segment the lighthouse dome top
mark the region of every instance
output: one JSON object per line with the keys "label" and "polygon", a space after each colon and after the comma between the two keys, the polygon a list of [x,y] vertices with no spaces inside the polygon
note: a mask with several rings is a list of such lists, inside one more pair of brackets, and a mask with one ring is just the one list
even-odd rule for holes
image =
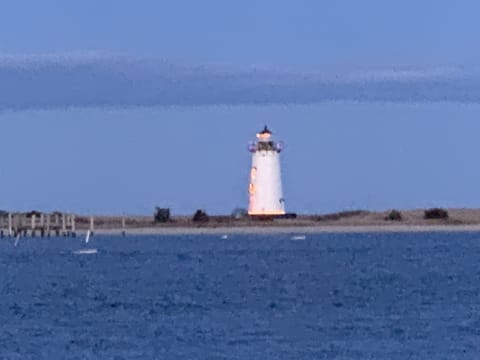
{"label": "lighthouse dome top", "polygon": [[273,133],[269,130],[267,126],[265,126],[264,129],[256,134],[257,140],[249,145],[249,151],[253,153],[259,151],[272,151],[278,153],[282,151],[282,144],[273,140],[272,135]]}
{"label": "lighthouse dome top", "polygon": [[265,125],[264,129],[261,132],[257,133],[257,138],[261,139],[262,140],[266,140],[270,138],[272,134],[272,132],[268,129],[269,128]]}

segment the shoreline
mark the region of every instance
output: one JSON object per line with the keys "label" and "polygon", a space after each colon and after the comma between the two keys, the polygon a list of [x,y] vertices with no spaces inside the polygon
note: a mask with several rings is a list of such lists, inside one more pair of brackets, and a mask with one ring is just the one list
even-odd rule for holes
{"label": "shoreline", "polygon": [[[333,233],[357,234],[366,233],[405,233],[428,232],[480,232],[480,224],[474,225],[355,225],[349,226],[337,225],[315,226],[274,226],[270,227],[262,226],[214,227],[150,227],[128,228],[124,229],[120,228],[107,228],[95,229],[94,235],[121,235],[123,230],[127,236],[157,235],[160,236],[185,235],[272,235],[278,234],[283,235],[324,234]],[[87,230],[77,230],[77,235],[85,235]]]}
{"label": "shoreline", "polygon": [[448,209],[447,218],[425,219],[424,209],[401,210],[401,218],[393,220],[389,217],[390,211],[372,211],[358,210],[319,215],[300,215],[295,218],[282,218],[266,219],[245,217],[236,218],[231,215],[213,215],[202,221],[196,221],[190,216],[173,216],[166,222],[156,222],[153,216],[137,215],[101,215],[93,216],[77,214],[55,213],[50,214],[37,212],[27,213],[0,213],[0,238],[6,234],[40,236],[53,234],[60,236],[85,235],[90,228],[97,235],[120,235],[124,233],[132,236],[151,235],[163,236],[180,235],[215,235],[244,234],[261,235],[276,234],[299,235],[322,233],[375,233],[440,232],[480,232],[480,209]]}

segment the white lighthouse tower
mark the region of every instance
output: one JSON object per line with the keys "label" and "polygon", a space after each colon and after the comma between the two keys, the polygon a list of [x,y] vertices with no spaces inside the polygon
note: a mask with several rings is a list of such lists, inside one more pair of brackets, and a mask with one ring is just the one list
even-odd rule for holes
{"label": "white lighthouse tower", "polygon": [[249,150],[252,154],[252,165],[250,174],[249,195],[249,203],[248,214],[252,216],[270,216],[285,215],[285,205],[283,197],[279,155],[281,151],[281,144],[272,140],[272,132],[266,127],[256,135],[257,140],[249,146]]}

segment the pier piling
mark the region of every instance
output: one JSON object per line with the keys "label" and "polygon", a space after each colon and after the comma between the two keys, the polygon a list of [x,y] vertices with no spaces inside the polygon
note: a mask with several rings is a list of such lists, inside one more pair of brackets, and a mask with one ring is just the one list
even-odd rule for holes
{"label": "pier piling", "polygon": [[62,236],[66,236],[66,215],[64,214],[63,213],[61,219],[62,223],[61,226],[62,226],[61,230],[62,234]]}
{"label": "pier piling", "polygon": [[48,237],[52,236],[51,235],[51,231],[50,233],[51,229],[50,230],[51,222],[51,218],[50,214],[47,214],[46,219],[46,232]]}
{"label": "pier piling", "polygon": [[31,216],[31,237],[35,237],[36,233],[36,215],[34,212]]}
{"label": "pier piling", "polygon": [[13,234],[13,226],[12,213],[9,212],[8,215],[8,236],[10,236],[10,238]]}
{"label": "pier piling", "polygon": [[95,235],[94,234],[94,218],[92,215],[90,218],[90,224],[89,228],[91,236]]}
{"label": "pier piling", "polygon": [[76,228],[75,219],[75,215],[72,214],[71,217],[71,235],[72,237],[76,237]]}

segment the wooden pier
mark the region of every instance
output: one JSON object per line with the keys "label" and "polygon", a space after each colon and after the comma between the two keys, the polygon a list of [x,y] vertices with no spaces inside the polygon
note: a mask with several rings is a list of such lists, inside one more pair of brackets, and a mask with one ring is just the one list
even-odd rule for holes
{"label": "wooden pier", "polygon": [[30,236],[34,237],[38,236],[43,237],[57,236],[72,237],[76,237],[76,215],[57,212],[51,213],[45,213],[34,211],[24,213],[0,212],[0,237],[11,236],[11,237],[24,236],[22,237]]}

